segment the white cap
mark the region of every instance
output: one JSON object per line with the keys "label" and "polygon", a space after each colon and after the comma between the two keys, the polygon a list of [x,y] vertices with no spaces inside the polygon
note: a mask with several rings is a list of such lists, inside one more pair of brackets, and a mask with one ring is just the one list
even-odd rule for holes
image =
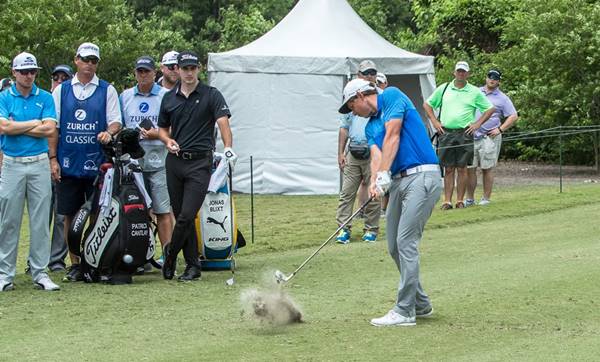
{"label": "white cap", "polygon": [[385,74],[380,72],[378,74],[377,72],[376,79],[377,83],[387,83],[387,78]]}
{"label": "white cap", "polygon": [[358,78],[352,80],[345,85],[343,92],[343,101],[341,106],[338,111],[343,114],[351,113],[351,110],[347,106],[347,102],[354,97],[360,92],[363,92],[371,90],[375,90],[374,85],[368,81],[363,79]]}
{"label": "white cap", "polygon": [[178,64],[178,59],[177,61],[178,55],[179,53],[175,51],[169,51],[163,55],[161,63],[163,65],[167,65]]}
{"label": "white cap", "polygon": [[463,70],[467,72],[471,71],[470,70],[469,64],[465,61],[460,61],[456,63],[455,67],[455,71],[459,70]]}
{"label": "white cap", "polygon": [[42,69],[37,65],[37,61],[35,56],[31,54],[26,52],[22,52],[16,56],[13,60],[12,65],[13,70],[36,69]]}
{"label": "white cap", "polygon": [[79,47],[77,51],[77,56],[82,57],[94,56],[100,59],[100,51],[98,46],[92,43],[86,42],[87,43],[82,43]]}
{"label": "white cap", "polygon": [[369,70],[373,70],[378,71],[374,62],[370,60],[364,60],[359,64],[358,71],[361,73],[363,73]]}

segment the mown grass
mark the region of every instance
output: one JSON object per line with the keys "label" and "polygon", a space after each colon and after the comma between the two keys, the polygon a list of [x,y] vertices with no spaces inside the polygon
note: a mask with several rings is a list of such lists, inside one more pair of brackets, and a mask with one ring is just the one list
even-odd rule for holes
{"label": "mown grass", "polygon": [[[374,328],[367,321],[386,312],[393,304],[399,276],[382,240],[374,244],[359,243],[361,222],[356,223],[352,243],[345,246],[331,244],[284,288],[302,305],[306,323],[285,327],[267,327],[240,316],[239,294],[243,289],[259,285],[276,268],[290,273],[335,229],[334,215],[337,202],[336,197],[298,197],[264,196],[256,197],[256,242],[239,252],[235,286],[225,286],[229,272],[204,273],[202,282],[187,284],[163,281],[158,272],[139,277],[129,286],[62,284],[62,291],[51,294],[33,290],[29,278],[21,274],[17,278],[17,290],[0,295],[0,360],[101,360],[105,361],[142,360],[180,361],[195,360],[338,360],[365,361],[391,360],[490,361],[519,360],[545,361],[558,360],[596,360],[599,354],[600,320],[597,280],[600,273],[600,227],[597,221],[600,210],[600,188],[594,185],[570,186],[561,194],[549,187],[521,187],[498,189],[492,205],[448,212],[434,211],[421,246],[422,281],[434,304],[435,316],[429,320],[419,320],[416,328]],[[249,198],[240,195],[237,202],[242,229],[249,241]],[[19,271],[23,270],[27,248],[22,242],[19,258]]]}

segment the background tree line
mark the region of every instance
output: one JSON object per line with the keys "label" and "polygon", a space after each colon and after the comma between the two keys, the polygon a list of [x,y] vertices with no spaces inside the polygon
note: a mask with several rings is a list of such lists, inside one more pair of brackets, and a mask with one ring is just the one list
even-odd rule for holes
{"label": "background tree line", "polygon": [[[518,125],[520,131],[539,130],[562,125],[599,125],[600,118],[600,2],[593,0],[495,0],[349,0],[350,4],[371,27],[392,43],[411,51],[436,57],[436,76],[438,84],[450,80],[454,63],[460,59],[467,60],[473,69],[471,82],[478,85],[483,83],[486,71],[495,66],[504,72],[503,90],[511,96],[522,118]],[[75,0],[66,2],[45,0],[30,2],[0,0],[3,10],[0,14],[0,77],[10,75],[10,61],[18,52],[26,50],[35,54],[43,68],[39,83],[47,89],[52,66],[61,63],[71,64],[77,45],[84,41],[91,41],[100,45],[102,60],[98,73],[121,90],[133,83],[132,67],[135,60],[140,54],[150,54],[158,60],[161,54],[172,49],[195,49],[205,61],[208,53],[234,49],[254,40],[269,30],[290,11],[298,0]],[[537,140],[507,143],[504,152],[505,157],[529,160],[553,161],[557,159],[558,146],[554,137]],[[566,161],[587,164],[594,162],[594,152],[598,147],[594,138],[588,134],[566,138],[565,146]]]}

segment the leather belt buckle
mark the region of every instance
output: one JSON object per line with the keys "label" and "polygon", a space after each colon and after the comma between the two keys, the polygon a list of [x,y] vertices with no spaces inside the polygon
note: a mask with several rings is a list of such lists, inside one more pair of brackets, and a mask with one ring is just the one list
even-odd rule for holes
{"label": "leather belt buckle", "polygon": [[192,160],[193,156],[194,155],[190,152],[182,152],[181,154],[181,158],[185,160]]}

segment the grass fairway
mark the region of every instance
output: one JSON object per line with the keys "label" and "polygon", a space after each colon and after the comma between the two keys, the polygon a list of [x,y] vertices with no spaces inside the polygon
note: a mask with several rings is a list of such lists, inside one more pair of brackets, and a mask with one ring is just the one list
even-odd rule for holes
{"label": "grass fairway", "polygon": [[[344,246],[331,244],[285,287],[302,307],[306,323],[285,327],[266,327],[240,316],[239,295],[243,289],[259,285],[263,277],[277,268],[289,274],[333,231],[337,197],[299,197],[261,196],[256,199],[256,242],[239,252],[235,286],[227,287],[224,282],[231,275],[227,272],[205,272],[201,282],[186,284],[164,281],[158,272],[135,278],[133,285],[117,286],[60,283],[63,290],[51,294],[33,290],[29,277],[18,274],[15,292],[0,293],[0,360],[74,361],[79,360],[123,361],[155,360],[164,361],[225,360],[263,361],[268,360],[320,360],[385,361],[408,360],[502,361],[597,360],[600,355],[600,295],[598,284],[600,273],[600,187],[593,185],[568,186],[562,195],[555,188],[541,187],[499,188],[491,205],[447,212],[434,211],[421,245],[422,281],[434,304],[435,314],[430,320],[417,320],[417,327],[377,328],[369,325],[368,320],[386,313],[393,305],[399,277],[382,237],[376,244],[359,243],[361,222],[356,223],[352,243]],[[241,226],[249,242],[249,197],[237,196]],[[18,269],[21,274],[27,252],[26,243],[21,244]]]}

